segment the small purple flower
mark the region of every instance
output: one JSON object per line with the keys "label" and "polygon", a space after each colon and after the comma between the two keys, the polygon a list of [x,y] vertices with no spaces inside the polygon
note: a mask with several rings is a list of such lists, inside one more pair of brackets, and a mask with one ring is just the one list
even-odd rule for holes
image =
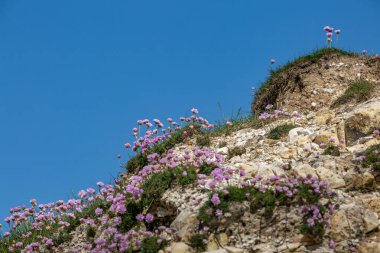
{"label": "small purple flower", "polygon": [[101,208],[96,208],[95,210],[95,214],[99,216],[102,215],[103,211]]}
{"label": "small purple flower", "polygon": [[330,238],[328,245],[329,243],[329,248],[335,250],[336,246],[334,241],[331,239]]}
{"label": "small purple flower", "polygon": [[214,206],[216,206],[220,204],[220,199],[217,193],[214,193],[211,199],[211,203],[212,202]]}
{"label": "small purple flower", "polygon": [[273,108],[273,105],[271,104],[267,104],[269,105],[266,105],[265,109],[269,110]]}
{"label": "small purple flower", "polygon": [[194,108],[192,108],[191,111],[193,114],[198,114],[198,110]]}
{"label": "small purple flower", "polygon": [[152,214],[148,213],[147,215],[146,213],[145,221],[148,223],[152,223],[154,219],[154,216]]}
{"label": "small purple flower", "polygon": [[136,217],[137,220],[141,222],[142,221],[144,221],[145,217],[143,214],[138,214]]}
{"label": "small purple flower", "polygon": [[222,210],[218,209],[215,211],[215,215],[218,217],[224,216],[223,215],[223,214]]}

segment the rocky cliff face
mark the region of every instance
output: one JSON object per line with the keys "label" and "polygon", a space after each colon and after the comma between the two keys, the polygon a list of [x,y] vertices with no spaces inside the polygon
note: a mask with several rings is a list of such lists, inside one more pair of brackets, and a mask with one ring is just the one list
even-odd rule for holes
{"label": "rocky cliff face", "polygon": [[[261,112],[267,104],[272,104],[276,107],[292,111],[296,110],[301,112],[325,108],[329,108],[339,96],[341,96],[353,81],[360,79],[366,80],[375,84],[379,84],[380,68],[380,57],[364,57],[347,53],[336,49],[326,49],[326,52],[317,51],[313,54],[309,56],[299,58],[294,62],[287,65],[274,72],[260,90],[252,104],[252,111]],[[375,97],[380,95],[380,90],[376,89],[371,96]]]}
{"label": "rocky cliff face", "polygon": [[[190,127],[184,131],[186,137],[166,149],[159,149],[130,163],[129,169],[134,173],[122,174],[114,186],[100,191],[104,202],[95,206],[74,225],[70,224],[57,231],[51,244],[43,246],[38,250],[48,252],[168,252],[180,253],[191,252],[238,253],[311,252],[317,253],[338,252],[354,252],[371,253],[380,252],[380,191],[379,178],[380,166],[380,74],[378,58],[328,54],[316,62],[303,63],[294,66],[276,78],[266,92],[259,94],[254,104],[255,109],[265,112],[257,119],[229,123],[219,131],[194,131],[197,121],[207,124],[195,116],[189,119]],[[362,97],[351,96],[339,103],[334,103],[358,80],[372,85]],[[73,226],[69,232],[65,232],[68,226]]]}

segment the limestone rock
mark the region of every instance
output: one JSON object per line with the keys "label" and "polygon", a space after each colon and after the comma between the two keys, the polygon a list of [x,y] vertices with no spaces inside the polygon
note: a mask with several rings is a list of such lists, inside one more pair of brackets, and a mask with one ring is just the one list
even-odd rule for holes
{"label": "limestone rock", "polygon": [[341,188],[345,186],[346,184],[344,180],[339,174],[335,173],[334,172],[323,167],[318,167],[316,170],[319,177],[323,180],[328,182],[330,188],[335,189]]}
{"label": "limestone rock", "polygon": [[327,144],[329,143],[329,139],[332,138],[336,140],[338,139],[336,133],[332,131],[325,131],[317,133],[313,140],[313,142],[319,145],[323,143],[323,144]]}
{"label": "limestone rock", "polygon": [[360,244],[359,249],[359,253],[376,253],[380,252],[380,244],[379,242],[375,242],[367,243],[369,242],[364,242]]}
{"label": "limestone rock", "polygon": [[270,244],[259,244],[252,247],[252,252],[257,253],[273,253],[277,252],[277,249],[275,247]]}
{"label": "limestone rock", "polygon": [[178,231],[179,237],[180,235],[183,240],[187,241],[192,233],[195,229],[199,221],[197,219],[196,214],[195,214],[189,211],[191,210],[186,209],[179,214],[173,222],[172,221],[171,227],[175,227]]}
{"label": "limestone rock", "polygon": [[365,233],[368,233],[378,228],[379,224],[380,224],[379,222],[378,215],[375,213],[371,212],[367,212],[364,216],[363,220],[364,222]]}
{"label": "limestone rock", "polygon": [[345,122],[345,132],[347,144],[351,146],[360,138],[371,134],[375,130],[380,128],[380,98],[374,98],[364,103],[360,104],[353,109],[349,114]]}
{"label": "limestone rock", "polygon": [[182,242],[176,242],[178,243],[173,243],[171,246],[171,253],[190,253],[190,247],[186,244]]}
{"label": "limestone rock", "polygon": [[244,251],[245,250],[229,246],[225,246],[224,249],[229,253],[243,253]]}

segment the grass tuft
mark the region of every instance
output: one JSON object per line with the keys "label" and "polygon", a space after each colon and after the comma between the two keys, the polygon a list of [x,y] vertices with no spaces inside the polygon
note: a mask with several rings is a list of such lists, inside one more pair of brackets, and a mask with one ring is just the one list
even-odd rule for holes
{"label": "grass tuft", "polygon": [[345,104],[349,102],[354,101],[358,103],[368,100],[371,96],[375,88],[373,84],[367,81],[363,80],[357,80],[349,85],[349,86],[346,90],[331,106],[332,108]]}
{"label": "grass tuft", "polygon": [[340,156],[340,154],[339,147],[332,145],[330,146],[328,146],[324,151],[322,154],[323,155],[329,155],[336,156]]}
{"label": "grass tuft", "polygon": [[236,156],[240,156],[246,153],[246,149],[244,147],[240,147],[239,146],[229,149],[228,154],[228,158],[231,159],[231,158]]}
{"label": "grass tuft", "polygon": [[268,135],[268,138],[278,140],[276,139],[280,139],[288,135],[289,131],[292,129],[297,127],[297,126],[285,124],[283,125],[278,126],[270,131]]}
{"label": "grass tuft", "polygon": [[[319,61],[327,55],[332,54],[337,54],[342,55],[353,56],[355,53],[348,52],[340,49],[334,48],[324,48],[317,50],[308,55],[302,56],[290,62],[275,70],[270,70],[270,75],[266,81],[262,84],[261,84],[260,88],[256,94],[252,105],[254,105],[256,100],[263,95],[268,92],[271,86],[275,84],[275,80],[288,71],[294,67],[303,63],[309,62],[314,63]],[[275,101],[271,101],[268,103],[272,103]],[[266,105],[261,105],[264,106]]]}
{"label": "grass tuft", "polygon": [[376,144],[378,145],[373,145],[366,150],[365,154],[365,158],[363,162],[363,165],[366,167],[371,167],[375,170],[376,170],[380,171],[380,144]]}

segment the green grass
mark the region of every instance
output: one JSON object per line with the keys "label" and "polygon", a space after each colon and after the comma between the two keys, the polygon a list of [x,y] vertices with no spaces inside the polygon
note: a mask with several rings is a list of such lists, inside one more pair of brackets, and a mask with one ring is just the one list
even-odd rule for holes
{"label": "green grass", "polygon": [[339,147],[332,145],[331,145],[327,147],[322,154],[323,155],[329,155],[336,156],[340,156],[340,152]]}
{"label": "green grass", "polygon": [[236,156],[240,156],[246,153],[246,149],[243,147],[235,147],[230,149],[229,148],[228,154],[228,158],[231,159],[231,158]]}
{"label": "green grass", "polygon": [[227,136],[234,132],[238,131],[245,128],[258,129],[274,121],[269,120],[261,120],[255,115],[251,115],[247,116],[240,116],[236,118],[231,120],[232,124],[233,125],[229,126],[223,123],[217,124],[214,129],[210,134],[212,137],[215,136]]}
{"label": "green grass", "polygon": [[138,153],[127,162],[125,166],[126,170],[128,173],[132,173],[138,171],[148,164],[147,155],[151,154],[156,153],[160,155],[164,154],[166,151],[172,148],[177,144],[183,143],[183,142],[186,138],[186,137],[183,133],[184,131],[188,131],[188,133],[192,134],[196,131],[200,131],[197,129],[193,130],[193,131],[187,126],[177,132],[173,133],[171,137],[158,144],[154,146],[144,154],[140,153]]}
{"label": "green grass", "polygon": [[366,150],[365,154],[365,158],[363,162],[363,166],[367,167],[371,167],[375,170],[376,170],[380,171],[380,144],[376,144],[378,145],[373,145]]}
{"label": "green grass", "polygon": [[155,236],[152,237],[146,238],[145,238],[142,243],[141,249],[141,253],[156,253],[161,249],[166,246],[166,242],[164,240],[162,244],[158,244],[157,241],[159,238]]}
{"label": "green grass", "polygon": [[[270,75],[265,82],[261,84],[260,88],[256,94],[253,103],[254,104],[256,99],[264,94],[269,91],[269,88],[275,83],[276,79],[286,72],[300,64],[308,62],[315,63],[317,62],[325,56],[329,54],[337,54],[342,55],[353,56],[354,53],[349,52],[335,48],[321,48],[323,49],[316,50],[310,54],[300,57],[282,66],[275,70],[271,70]],[[268,103],[273,103],[276,101],[271,101]],[[264,106],[266,105],[261,105]]]}
{"label": "green grass", "polygon": [[332,107],[336,107],[343,104],[354,101],[358,103],[361,102],[368,100],[371,96],[375,88],[375,86],[371,83],[367,81],[363,80],[357,80],[350,84],[348,88],[346,90],[331,106]]}
{"label": "green grass", "polygon": [[189,242],[190,242],[190,246],[198,251],[202,251],[206,250],[206,245],[203,240],[207,239],[206,235],[197,234],[193,234],[195,235],[192,235]]}
{"label": "green grass", "polygon": [[278,126],[270,131],[268,135],[268,138],[278,140],[276,139],[280,139],[288,135],[289,131],[292,129],[297,127],[297,126],[285,124],[283,125]]}
{"label": "green grass", "polygon": [[196,137],[196,145],[200,147],[209,147],[211,143],[209,134],[207,133],[209,132],[204,132],[206,133],[200,134]]}

